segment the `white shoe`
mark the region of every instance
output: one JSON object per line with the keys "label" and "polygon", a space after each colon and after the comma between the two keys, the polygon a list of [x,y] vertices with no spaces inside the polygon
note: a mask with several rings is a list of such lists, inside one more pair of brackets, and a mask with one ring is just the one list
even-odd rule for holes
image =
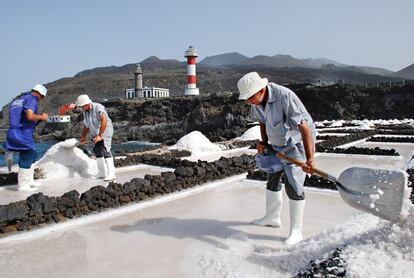
{"label": "white shoe", "polygon": [[305,203],[305,200],[289,200],[289,204],[290,224],[290,232],[289,237],[283,242],[287,245],[291,245],[299,242],[303,239],[302,232],[303,219]]}
{"label": "white shoe", "polygon": [[113,157],[107,157],[109,158],[105,158],[105,160],[108,170],[107,176],[104,179],[104,181],[112,181],[116,179],[115,170],[114,161]]}
{"label": "white shoe", "polygon": [[106,169],[105,158],[101,157],[102,158],[97,158],[96,161],[97,161],[98,173],[97,175],[92,178],[97,179],[104,179],[106,176]]}
{"label": "white shoe", "polygon": [[31,182],[33,178],[33,173],[31,169],[20,168],[18,174],[18,191],[34,191],[37,189],[32,186]]}
{"label": "white shoe", "polygon": [[283,198],[281,190],[276,192],[270,190],[266,190],[266,214],[263,218],[255,220],[252,223],[256,225],[263,226],[269,226],[279,228],[281,225],[281,221],[280,217],[281,213],[282,205]]}

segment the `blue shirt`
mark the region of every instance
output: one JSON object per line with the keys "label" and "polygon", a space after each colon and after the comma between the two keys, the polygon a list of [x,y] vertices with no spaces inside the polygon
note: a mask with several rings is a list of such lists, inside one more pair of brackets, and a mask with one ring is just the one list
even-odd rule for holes
{"label": "blue shirt", "polygon": [[4,144],[4,148],[9,151],[30,150],[28,149],[35,150],[34,137],[34,131],[36,126],[36,122],[31,121],[27,120],[26,115],[27,110],[31,110],[37,115],[37,105],[38,101],[36,97],[29,92],[24,94],[20,97],[16,99],[10,104],[9,109],[9,120],[10,126],[7,135],[7,139]]}

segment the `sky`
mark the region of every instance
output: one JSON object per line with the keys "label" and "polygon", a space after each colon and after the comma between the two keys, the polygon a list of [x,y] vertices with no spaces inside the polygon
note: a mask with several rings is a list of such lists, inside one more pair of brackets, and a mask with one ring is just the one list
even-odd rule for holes
{"label": "sky", "polygon": [[0,78],[1,84],[0,105],[4,105],[20,92],[28,90],[37,83],[46,83],[74,75],[82,70],[111,65],[119,66],[139,62],[152,55],[165,59],[176,59],[184,61],[184,51],[192,44],[198,49],[200,61],[205,57],[230,52],[238,52],[249,57],[260,55],[288,54],[298,58],[328,58],[344,64],[379,67],[397,71],[414,63],[414,16],[414,1],[410,0],[311,0],[280,1],[276,0],[189,0],[119,0],[115,1],[103,0],[12,0],[0,0]]}

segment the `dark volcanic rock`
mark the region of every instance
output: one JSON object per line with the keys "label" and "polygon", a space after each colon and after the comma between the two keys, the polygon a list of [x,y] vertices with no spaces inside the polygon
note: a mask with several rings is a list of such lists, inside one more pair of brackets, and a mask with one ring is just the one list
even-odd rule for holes
{"label": "dark volcanic rock", "polygon": [[399,156],[400,154],[394,149],[382,149],[378,147],[372,148],[371,148],[350,147],[346,149],[340,148],[332,148],[324,150],[324,152],[334,153],[351,154],[375,155],[394,156]]}
{"label": "dark volcanic rock", "polygon": [[375,142],[388,142],[405,143],[414,143],[414,137],[390,137],[378,136],[374,136],[376,137],[371,137],[366,141]]}
{"label": "dark volcanic rock", "polygon": [[17,177],[18,173],[12,172],[13,173],[4,174],[0,174],[0,186],[15,184],[17,184]]}
{"label": "dark volcanic rock", "polygon": [[52,197],[49,197],[40,192],[32,195],[27,198],[26,202],[29,207],[29,213],[33,215],[40,215],[58,211],[57,207],[56,198]]}
{"label": "dark volcanic rock", "polygon": [[341,256],[342,250],[338,248],[332,252],[325,258],[319,260],[311,261],[307,269],[303,270],[299,272],[292,277],[296,278],[320,277],[346,277],[346,271],[345,267],[346,263]]}
{"label": "dark volcanic rock", "polygon": [[192,167],[182,167],[180,166],[175,169],[174,173],[176,176],[191,177],[194,175],[194,171]]}
{"label": "dark volcanic rock", "polygon": [[376,132],[375,130],[363,130],[365,131],[358,130],[360,131],[355,131],[352,133],[348,135],[340,137],[335,136],[328,138],[322,142],[316,144],[316,151],[319,152],[324,152],[329,149],[331,149],[337,146],[342,145],[369,137],[377,133]]}
{"label": "dark volcanic rock", "polygon": [[25,201],[20,201],[18,202],[14,202],[7,205],[0,206],[0,226],[2,226],[2,223],[10,223],[22,220],[25,218],[29,211],[29,209]]}
{"label": "dark volcanic rock", "polygon": [[168,182],[174,181],[176,179],[176,175],[172,172],[162,172],[161,175],[164,179]]}

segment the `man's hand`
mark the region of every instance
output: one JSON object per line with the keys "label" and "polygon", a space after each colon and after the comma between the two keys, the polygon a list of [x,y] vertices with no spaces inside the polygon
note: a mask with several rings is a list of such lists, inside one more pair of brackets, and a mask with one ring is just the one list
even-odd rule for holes
{"label": "man's hand", "polygon": [[93,140],[94,144],[98,143],[98,142],[103,140],[103,139],[102,135],[98,134]]}
{"label": "man's hand", "polygon": [[263,141],[259,141],[261,142],[258,142],[256,148],[257,146],[257,151],[259,154],[263,154],[265,151],[267,146]]}
{"label": "man's hand", "polygon": [[41,121],[47,121],[48,119],[48,114],[44,112],[43,113],[39,115]]}
{"label": "man's hand", "polygon": [[312,174],[313,174],[314,162],[314,160],[312,159],[308,159],[302,166],[302,170],[307,173]]}

